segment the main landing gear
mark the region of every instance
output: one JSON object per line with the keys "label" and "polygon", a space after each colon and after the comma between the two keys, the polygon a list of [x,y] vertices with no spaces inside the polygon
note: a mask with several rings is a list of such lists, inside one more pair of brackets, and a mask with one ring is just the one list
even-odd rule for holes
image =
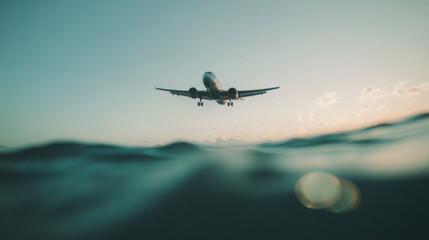
{"label": "main landing gear", "polygon": [[228,102],[227,104],[228,108],[230,105],[232,107],[233,106],[233,102]]}
{"label": "main landing gear", "polygon": [[202,97],[198,103],[198,107],[199,106],[203,107],[204,106],[202,101]]}

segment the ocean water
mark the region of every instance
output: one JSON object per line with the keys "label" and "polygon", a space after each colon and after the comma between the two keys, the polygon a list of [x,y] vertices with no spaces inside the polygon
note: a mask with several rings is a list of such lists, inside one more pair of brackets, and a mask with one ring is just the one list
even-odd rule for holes
{"label": "ocean water", "polygon": [[179,142],[159,147],[143,148],[73,142],[58,142],[0,153],[0,239],[316,239],[428,239],[429,213],[429,112],[404,119],[352,131],[239,147],[218,147]]}

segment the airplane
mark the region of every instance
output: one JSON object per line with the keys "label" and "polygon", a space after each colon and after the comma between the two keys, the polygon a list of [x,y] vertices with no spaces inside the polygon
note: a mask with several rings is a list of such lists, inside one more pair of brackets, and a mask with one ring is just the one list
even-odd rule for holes
{"label": "airplane", "polygon": [[160,88],[155,87],[156,90],[167,91],[173,95],[189,97],[195,99],[199,98],[198,106],[203,106],[202,99],[209,100],[215,100],[218,104],[223,105],[227,104],[228,107],[233,105],[233,100],[240,100],[243,98],[252,96],[265,94],[268,91],[272,90],[279,89],[279,87],[274,87],[262,89],[246,90],[238,90],[235,88],[230,88],[227,90],[222,89],[218,80],[216,76],[211,72],[204,72],[202,79],[203,83],[207,90],[198,90],[194,87],[192,87],[188,90],[180,90]]}

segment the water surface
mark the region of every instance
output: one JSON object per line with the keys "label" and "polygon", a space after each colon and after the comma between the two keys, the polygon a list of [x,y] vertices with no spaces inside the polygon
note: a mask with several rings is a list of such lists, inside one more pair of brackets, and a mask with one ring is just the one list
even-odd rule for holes
{"label": "water surface", "polygon": [[395,122],[385,123],[357,130],[241,147],[218,147],[179,142],[159,147],[142,148],[72,142],[58,142],[0,153],[0,239],[125,239],[129,238],[148,239],[311,239],[428,239],[426,231],[429,213],[429,113],[424,113]]}

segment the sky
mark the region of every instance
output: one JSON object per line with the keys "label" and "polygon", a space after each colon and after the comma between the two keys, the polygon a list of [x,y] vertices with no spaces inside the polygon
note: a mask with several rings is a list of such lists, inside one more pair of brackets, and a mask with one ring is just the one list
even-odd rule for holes
{"label": "sky", "polygon": [[[231,141],[262,142],[352,129],[384,121],[389,121],[429,110],[429,1],[364,0],[354,1],[253,1],[249,0],[229,1],[188,0],[180,1],[83,1],[0,1],[0,145],[15,147],[60,140],[112,143],[134,146],[148,146],[182,140],[200,142]],[[193,86],[203,91],[202,76],[206,70],[215,73],[223,88],[252,89],[281,85],[280,89],[267,94],[235,102],[234,107],[221,106],[214,101],[206,101],[203,107],[197,107],[197,100],[156,91],[153,86],[186,90]]]}

